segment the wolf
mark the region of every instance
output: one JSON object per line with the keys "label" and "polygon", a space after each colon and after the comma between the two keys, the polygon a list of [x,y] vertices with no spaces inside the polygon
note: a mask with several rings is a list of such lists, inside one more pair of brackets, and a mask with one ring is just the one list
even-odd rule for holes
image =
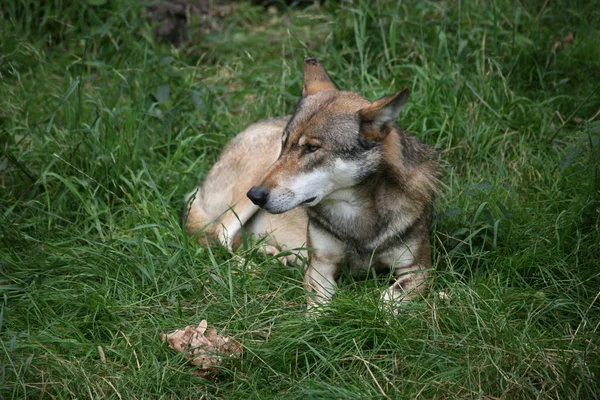
{"label": "wolf", "polygon": [[409,89],[405,87],[396,93],[371,102],[353,92],[337,90],[324,68],[314,58],[305,58],[302,94],[293,115],[254,123],[236,136],[226,147],[200,186],[187,196],[184,220],[188,234],[197,236],[202,246],[221,245],[233,251],[240,244],[244,233],[264,238],[266,254],[275,255],[284,250],[293,250],[287,261],[294,261],[294,257],[306,257],[304,278],[309,310],[324,306],[331,300],[337,286],[336,279],[342,267],[356,275],[365,275],[370,268],[393,273],[393,284],[382,293],[381,302],[395,310],[399,304],[416,296],[424,287],[431,265],[430,229],[437,183],[438,168],[435,152],[417,138],[399,127],[396,121],[409,96]]}

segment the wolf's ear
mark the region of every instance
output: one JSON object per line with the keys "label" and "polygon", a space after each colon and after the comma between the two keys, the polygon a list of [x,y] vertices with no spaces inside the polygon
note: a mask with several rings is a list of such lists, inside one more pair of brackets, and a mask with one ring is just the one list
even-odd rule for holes
{"label": "wolf's ear", "polygon": [[391,127],[397,119],[404,105],[408,99],[410,91],[406,86],[395,94],[384,97],[376,101],[369,106],[359,111],[359,116],[361,120],[361,133],[369,140],[382,140],[389,132]]}
{"label": "wolf's ear", "polygon": [[328,76],[324,68],[320,65],[316,59],[306,57],[304,60],[303,72],[304,74],[302,96],[308,96],[324,90],[335,90],[336,88]]}

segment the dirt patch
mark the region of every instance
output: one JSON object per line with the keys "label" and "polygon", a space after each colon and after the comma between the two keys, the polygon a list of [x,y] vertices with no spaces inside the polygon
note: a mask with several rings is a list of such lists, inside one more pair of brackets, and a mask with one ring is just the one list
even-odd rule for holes
{"label": "dirt patch", "polygon": [[[172,43],[175,47],[180,47],[190,39],[188,28],[192,19],[199,21],[199,28],[201,32],[206,33],[212,32],[218,28],[220,19],[233,12],[236,1],[190,0],[157,0],[146,7],[146,16],[149,21],[156,24],[155,33],[159,40]],[[262,6],[270,12],[278,10],[276,6],[284,5],[288,7],[304,6],[321,1],[315,0],[251,0],[251,4]]]}
{"label": "dirt patch", "polygon": [[149,21],[156,24],[155,33],[159,40],[171,43],[178,48],[189,40],[188,26],[193,16],[200,16],[200,25],[201,30],[208,31],[214,30],[217,24],[215,19],[221,18],[230,12],[230,7],[225,4],[216,4],[212,1],[206,0],[161,0],[153,3],[146,7],[146,16]]}

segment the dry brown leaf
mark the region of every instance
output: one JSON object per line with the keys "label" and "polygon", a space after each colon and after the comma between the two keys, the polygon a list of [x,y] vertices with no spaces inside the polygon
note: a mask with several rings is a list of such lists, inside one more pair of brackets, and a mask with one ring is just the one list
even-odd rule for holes
{"label": "dry brown leaf", "polygon": [[569,47],[572,43],[574,38],[574,36],[572,32],[568,32],[562,40],[563,41],[559,40],[555,41],[552,47],[552,51],[554,52],[559,49],[565,49]]}
{"label": "dry brown leaf", "polygon": [[574,37],[572,32],[568,32],[568,33],[563,39],[563,48],[567,48],[568,47],[572,44]]}
{"label": "dry brown leaf", "polygon": [[160,334],[160,340],[167,342],[169,347],[179,352],[185,353],[184,357],[189,360],[191,364],[199,367],[194,373],[194,375],[205,377],[214,377],[219,373],[215,368],[222,365],[223,357],[230,357],[241,356],[243,347],[232,338],[218,334],[216,328],[212,328],[207,331],[208,325],[206,320],[202,320],[197,327],[187,326],[183,329],[177,330],[167,334],[163,333]]}

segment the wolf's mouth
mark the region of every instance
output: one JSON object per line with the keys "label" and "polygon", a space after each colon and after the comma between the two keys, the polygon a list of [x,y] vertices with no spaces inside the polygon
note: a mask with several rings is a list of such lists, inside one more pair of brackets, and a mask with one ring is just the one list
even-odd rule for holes
{"label": "wolf's mouth", "polygon": [[310,203],[314,201],[316,199],[316,195],[315,197],[312,197],[304,201],[303,202],[302,204]]}

